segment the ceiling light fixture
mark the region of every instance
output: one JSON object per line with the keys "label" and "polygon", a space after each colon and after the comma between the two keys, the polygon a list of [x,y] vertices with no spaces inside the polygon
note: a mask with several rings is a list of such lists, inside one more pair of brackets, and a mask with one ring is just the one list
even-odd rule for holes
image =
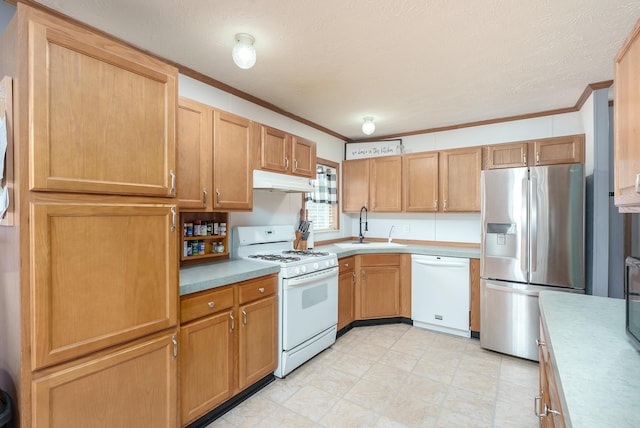
{"label": "ceiling light fixture", "polygon": [[232,51],[232,57],[236,65],[240,68],[245,69],[249,69],[253,67],[256,61],[256,51],[253,45],[255,41],[254,37],[246,33],[239,33],[235,35],[236,43]]}
{"label": "ceiling light fixture", "polygon": [[375,131],[375,124],[373,121],[373,117],[364,117],[363,120],[364,121],[362,125],[362,132],[367,135],[372,135]]}

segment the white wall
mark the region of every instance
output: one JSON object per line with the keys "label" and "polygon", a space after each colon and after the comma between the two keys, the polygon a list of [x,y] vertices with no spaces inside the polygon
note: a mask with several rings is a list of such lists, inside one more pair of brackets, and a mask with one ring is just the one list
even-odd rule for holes
{"label": "white wall", "polygon": [[[404,153],[409,153],[510,142],[584,133],[579,112],[563,114],[445,131],[411,136],[402,138]],[[392,237],[400,239],[406,239],[474,243],[480,243],[480,214],[377,214],[369,216],[369,231],[365,237],[387,238],[392,225],[396,225]],[[359,215],[350,213],[353,236],[357,236],[359,227]]]}

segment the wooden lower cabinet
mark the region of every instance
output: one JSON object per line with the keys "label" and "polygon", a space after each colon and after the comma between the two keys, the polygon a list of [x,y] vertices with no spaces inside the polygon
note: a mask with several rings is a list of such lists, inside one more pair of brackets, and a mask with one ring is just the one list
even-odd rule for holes
{"label": "wooden lower cabinet", "polygon": [[480,259],[476,259],[472,258],[469,265],[470,277],[470,328],[472,332],[480,332]]}
{"label": "wooden lower cabinet", "polygon": [[355,257],[347,257],[339,260],[338,296],[338,320],[337,329],[339,330],[350,324],[355,318],[354,313],[356,276],[354,268],[355,268]]}
{"label": "wooden lower cabinet", "polygon": [[272,373],[277,368],[278,318],[278,275],[275,274],[184,296],[181,300],[181,360],[180,387],[181,425],[185,426],[213,409],[234,395]]}
{"label": "wooden lower cabinet", "polygon": [[176,338],[175,333],[171,332],[149,339],[145,339],[118,350],[69,365],[32,380],[32,426],[42,428],[90,427],[94,428],[133,427],[175,427],[177,423],[177,382]]}
{"label": "wooden lower cabinet", "polygon": [[276,369],[277,365],[277,339],[278,307],[277,296],[270,296],[240,307],[240,314],[238,361],[238,389],[242,390],[261,379]]}
{"label": "wooden lower cabinet", "polygon": [[544,428],[564,428],[565,424],[554,374],[551,359],[546,341],[546,335],[542,321],[540,324],[540,339],[538,343],[539,355],[539,372],[540,376],[539,381],[539,394],[536,398],[535,409],[540,420],[540,426]]}
{"label": "wooden lower cabinet", "polygon": [[356,256],[356,264],[358,281],[356,293],[356,319],[368,319],[396,317],[401,316],[401,308],[400,301],[401,293],[400,254],[371,254]]}
{"label": "wooden lower cabinet", "polygon": [[180,335],[181,339],[181,387],[181,420],[183,425],[193,421],[230,397],[233,392],[233,335],[230,329],[230,311],[226,310],[220,313],[190,323],[182,327]]}

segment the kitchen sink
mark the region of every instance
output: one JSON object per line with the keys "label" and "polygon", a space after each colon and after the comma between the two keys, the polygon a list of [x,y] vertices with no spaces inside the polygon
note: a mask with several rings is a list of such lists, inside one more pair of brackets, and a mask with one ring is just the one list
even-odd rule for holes
{"label": "kitchen sink", "polygon": [[335,243],[335,245],[341,248],[386,248],[403,247],[407,246],[406,244],[383,242],[366,241],[362,242],[356,241],[346,242]]}

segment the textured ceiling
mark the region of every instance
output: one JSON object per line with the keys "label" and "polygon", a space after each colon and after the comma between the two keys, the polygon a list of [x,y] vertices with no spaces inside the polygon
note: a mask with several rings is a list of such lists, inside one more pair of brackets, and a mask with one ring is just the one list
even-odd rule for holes
{"label": "textured ceiling", "polygon": [[[373,137],[570,107],[574,105],[588,84],[613,79],[613,63],[616,53],[640,15],[640,0],[276,0],[38,0],[41,4],[119,37],[137,46],[210,77],[349,138],[363,139],[360,127],[363,116],[374,116],[378,128]],[[235,67],[230,54],[236,33],[247,32],[256,37],[257,62],[254,68],[245,71]]]}

